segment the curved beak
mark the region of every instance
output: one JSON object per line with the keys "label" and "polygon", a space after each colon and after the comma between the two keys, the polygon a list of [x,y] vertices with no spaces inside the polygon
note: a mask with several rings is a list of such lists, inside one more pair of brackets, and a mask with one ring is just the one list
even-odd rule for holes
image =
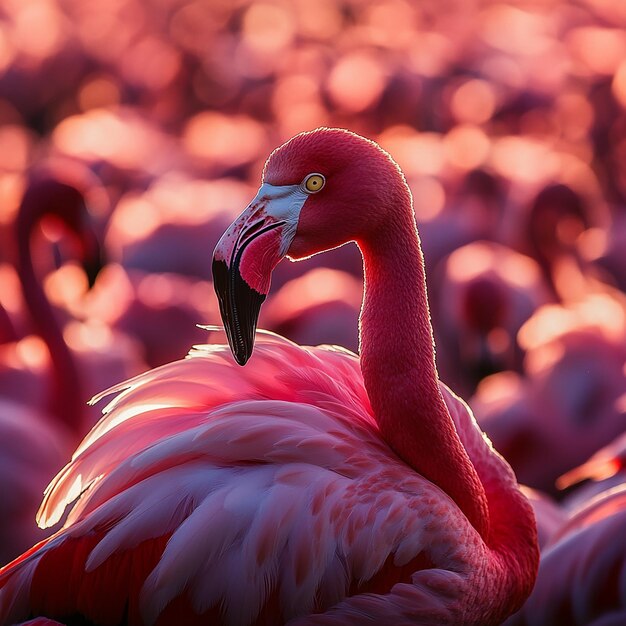
{"label": "curved beak", "polygon": [[94,231],[90,229],[84,232],[82,244],[83,249],[82,266],[88,280],[89,290],[93,287],[99,272],[103,268],[106,263],[104,255],[104,251],[100,244],[99,240]]}
{"label": "curved beak", "polygon": [[227,337],[235,360],[241,365],[245,365],[253,351],[256,326],[261,306],[269,290],[272,270],[287,253],[296,232],[301,209],[308,196],[299,185],[275,186],[264,183],[254,199],[223,235],[216,246],[213,257],[213,280]]}

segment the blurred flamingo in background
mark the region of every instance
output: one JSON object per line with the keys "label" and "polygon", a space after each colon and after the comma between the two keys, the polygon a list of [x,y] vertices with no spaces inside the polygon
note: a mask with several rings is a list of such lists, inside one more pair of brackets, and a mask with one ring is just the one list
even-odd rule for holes
{"label": "blurred flamingo in background", "polygon": [[[99,242],[86,204],[96,190],[93,175],[78,164],[53,162],[32,172],[17,215],[15,227],[17,252],[17,267],[28,319],[23,325],[43,340],[47,354],[46,371],[47,404],[42,408],[54,415],[79,437],[96,421],[97,413],[85,405],[86,401],[99,389],[146,368],[135,353],[135,342],[100,325],[86,324],[75,318],[72,311],[63,306],[63,294],[55,293],[54,282],[49,296],[43,288],[41,274],[60,245],[68,248],[63,256],[82,260],[86,272],[64,272],[64,292],[70,287],[70,279],[77,282],[70,291],[81,293],[88,287],[84,277],[93,282],[102,262]],[[11,396],[26,402],[36,398],[31,386],[25,389],[15,388],[7,390]],[[56,248],[42,240],[39,227],[43,221],[58,241]],[[60,306],[53,307],[49,298],[53,296]]]}
{"label": "blurred flamingo in background", "polygon": [[562,474],[584,462],[592,453],[613,440],[624,429],[624,407],[621,399],[626,391],[626,381],[623,368],[626,357],[626,318],[619,304],[605,296],[591,295],[586,301],[567,307],[547,305],[539,309],[520,331],[520,343],[526,351],[524,375],[520,376],[510,372],[497,374],[482,381],[471,401],[478,420],[497,448],[514,467],[520,482],[557,496],[556,481]]}
{"label": "blurred flamingo in background", "polygon": [[75,441],[70,434],[57,424],[48,416],[22,404],[5,399],[0,399],[0,491],[2,495],[0,502],[0,563],[5,564],[38,541],[49,535],[51,531],[39,529],[34,518],[43,493],[52,475],[62,467]]}
{"label": "blurred flamingo in background", "polygon": [[542,552],[544,548],[564,525],[567,522],[568,516],[567,510],[549,496],[541,492],[520,484],[521,491],[527,498],[533,508],[537,525],[538,539],[539,546]]}
{"label": "blurred flamingo in background", "polygon": [[555,624],[574,624],[582,626],[620,626],[626,619],[626,603],[624,591],[624,568],[626,564],[626,549],[624,531],[626,520],[626,488],[622,487],[609,492],[603,497],[594,500],[574,514],[558,532],[542,555],[542,559],[534,590],[521,611],[506,621],[506,626],[551,626]]}
{"label": "blurred flamingo in background", "polygon": [[607,217],[600,207],[592,204],[570,186],[559,183],[548,185],[541,189],[532,202],[525,219],[525,227],[520,230],[526,237],[520,244],[523,251],[529,254],[539,263],[546,283],[557,300],[568,299],[567,278],[562,272],[571,272],[574,267],[583,275],[590,270],[580,254],[579,244],[581,236],[591,228],[606,228]]}
{"label": "blurred flamingo in background", "polygon": [[[599,494],[613,488],[626,483],[626,433],[617,437],[613,442],[597,451],[584,463],[566,473],[557,480],[557,487],[567,491],[562,505],[569,510],[575,510]],[[626,413],[626,394],[616,400],[623,413]]]}
{"label": "blurred flamingo in background", "polygon": [[26,189],[16,218],[15,231],[17,250],[17,266],[25,304],[29,313],[30,325],[46,344],[50,356],[49,410],[59,421],[78,436],[83,432],[84,400],[86,396],[83,392],[77,367],[62,334],[62,321],[58,318],[42,288],[35,264],[47,259],[45,255],[33,253],[32,248],[39,224],[46,218],[57,220],[70,243],[76,248],[74,255],[85,262],[87,275],[93,280],[101,262],[99,242],[93,228],[89,223],[85,197],[87,183],[84,170],[71,170],[66,165],[62,168],[54,166],[36,171],[32,174]]}
{"label": "blurred flamingo in background", "polygon": [[[88,320],[136,341],[142,360],[152,368],[176,359],[183,358],[191,346],[206,341],[206,331],[197,325],[217,317],[217,306],[211,307],[207,302],[206,294],[210,292],[210,283],[174,273],[146,273],[139,270],[125,270],[121,265],[111,263],[100,272],[92,289],[86,294],[80,308]],[[169,332],[175,328],[176,332]]]}
{"label": "blurred flamingo in background", "polygon": [[244,370],[236,370],[224,346],[207,346],[178,361],[116,386],[105,417],[79,447],[72,462],[56,477],[39,514],[42,525],[54,523],[80,492],[63,530],[0,571],[0,616],[9,623],[35,615],[112,622],[204,623],[207,619],[227,623],[293,623],[361,624],[365,615],[378,623],[497,624],[520,605],[532,587],[538,556],[532,511],[509,467],[484,438],[466,405],[437,380],[422,260],[408,187],[394,161],[375,144],[346,131],[323,129],[299,135],[270,155],[258,196],[224,234],[214,253],[214,278],[231,350],[239,364],[245,364],[252,353],[258,311],[268,289],[272,269],[286,253],[297,259],[357,239],[365,260],[366,286],[361,321],[361,361],[343,349],[301,348],[275,335],[260,336],[255,356]]}
{"label": "blurred flamingo in background", "polygon": [[362,283],[346,272],[329,268],[318,267],[286,283],[278,289],[261,313],[260,325],[300,344],[311,345],[328,344],[339,345],[355,352],[358,350],[358,320],[362,299]]}
{"label": "blurred flamingo in background", "polygon": [[434,318],[435,336],[438,348],[437,360],[442,379],[460,393],[473,393],[479,381],[486,376],[502,370],[521,371],[523,352],[517,341],[517,332],[538,307],[549,300],[549,293],[544,286],[539,268],[532,259],[494,242],[477,241],[457,249],[435,269],[431,299]]}
{"label": "blurred flamingo in background", "polygon": [[82,168],[66,163],[53,163],[32,172],[17,215],[15,226],[18,271],[28,318],[22,321],[22,327],[36,331],[38,337],[28,336],[3,345],[0,350],[0,386],[4,395],[0,405],[0,477],[5,515],[0,516],[0,559],[7,561],[46,535],[35,525],[35,515],[43,490],[50,478],[61,466],[71,449],[94,422],[94,411],[86,406],[90,384],[100,387],[138,370],[130,368],[122,347],[116,356],[108,349],[106,354],[93,343],[75,336],[84,332],[78,322],[71,322],[63,336],[64,323],[70,318],[69,312],[53,309],[42,287],[35,264],[45,265],[45,255],[31,252],[42,249],[36,242],[38,225],[46,218],[57,219],[66,239],[70,239],[75,251],[67,254],[85,261],[88,274],[93,278],[100,262],[100,250],[95,233],[88,221],[86,198],[94,195],[89,192],[90,177]]}

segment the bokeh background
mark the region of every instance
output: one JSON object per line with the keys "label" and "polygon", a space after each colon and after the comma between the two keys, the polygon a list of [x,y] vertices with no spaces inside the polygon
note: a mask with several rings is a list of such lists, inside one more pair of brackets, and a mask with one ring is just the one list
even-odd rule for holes
{"label": "bokeh background", "polygon": [[[0,5],[0,424],[0,450],[5,460],[4,518],[16,521],[1,542],[0,560],[7,559],[31,541],[31,521],[42,489],[97,418],[102,407],[85,407],[90,395],[133,374],[183,356],[193,344],[224,339],[195,325],[220,322],[209,276],[211,253],[223,230],[255,194],[266,155],[293,134],[324,125],[345,127],[378,141],[401,165],[411,186],[426,263],[441,378],[468,400],[496,446],[512,463],[520,480],[567,505],[577,482],[589,478],[623,482],[620,441],[626,421],[626,3],[613,0],[548,0],[493,2],[474,0],[283,0],[1,0]],[[281,263],[260,323],[304,344],[339,343],[357,351],[357,322],[362,286],[360,255],[354,244],[301,263]],[[570,472],[611,441],[618,445],[602,473]],[[29,467],[18,489],[14,481],[20,467]]]}

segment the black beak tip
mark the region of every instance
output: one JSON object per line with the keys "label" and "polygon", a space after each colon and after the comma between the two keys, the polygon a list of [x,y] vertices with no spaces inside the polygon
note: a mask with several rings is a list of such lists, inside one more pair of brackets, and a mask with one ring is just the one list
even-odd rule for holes
{"label": "black beak tip", "polygon": [[250,287],[240,275],[237,265],[229,268],[223,260],[213,260],[213,272],[214,286],[219,302],[221,315],[234,359],[241,366],[245,366],[253,352],[255,331],[261,305],[266,295],[260,294]]}
{"label": "black beak tip", "polygon": [[245,350],[233,350],[233,355],[236,362],[241,366],[245,366],[251,355],[251,351]]}

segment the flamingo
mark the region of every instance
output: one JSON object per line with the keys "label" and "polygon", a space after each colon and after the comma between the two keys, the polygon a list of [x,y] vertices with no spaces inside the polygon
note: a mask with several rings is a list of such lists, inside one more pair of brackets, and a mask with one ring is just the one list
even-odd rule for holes
{"label": "flamingo", "polygon": [[[81,184],[85,177],[76,176],[76,169],[60,168],[56,165],[32,171],[15,223],[15,237],[18,253],[18,271],[31,325],[39,332],[40,338],[30,335],[0,346],[0,494],[0,562],[5,563],[39,540],[50,534],[36,527],[35,516],[44,488],[51,478],[63,465],[72,449],[92,424],[94,409],[86,405],[91,385],[103,386],[119,380],[128,364],[122,341],[117,340],[118,352],[95,350],[92,336],[83,337],[86,328],[74,321],[62,331],[58,311],[53,309],[43,289],[35,267],[39,259],[32,244],[35,228],[44,216],[52,216],[61,221],[66,239],[72,239],[81,259],[93,268],[100,257],[95,235],[85,215],[85,195],[91,196]],[[99,356],[97,367],[93,364],[92,352]],[[15,289],[16,280],[4,283]]]}
{"label": "flamingo", "polygon": [[52,475],[63,466],[71,443],[70,434],[58,426],[46,415],[26,405],[0,397],[0,492],[3,496],[0,500],[0,563],[5,564],[33,544],[51,533],[36,526],[35,515],[43,492]]}
{"label": "flamingo", "polygon": [[[15,237],[17,252],[17,269],[31,328],[45,343],[49,357],[47,386],[49,390],[47,404],[44,409],[73,432],[78,440],[96,420],[94,413],[86,404],[88,397],[102,388],[145,369],[134,353],[136,345],[125,337],[111,333],[105,327],[79,323],[67,310],[53,308],[39,276],[42,262],[40,251],[34,244],[37,228],[44,219],[52,219],[62,226],[63,242],[67,243],[76,258],[80,259],[90,283],[94,281],[102,261],[100,246],[87,205],[94,199],[103,201],[87,168],[64,161],[53,161],[32,171],[16,218]],[[93,352],[99,355],[97,366],[93,363]],[[27,398],[34,396],[33,389],[26,389]]]}
{"label": "flamingo", "polygon": [[84,259],[88,274],[94,275],[100,260],[100,248],[94,231],[86,217],[84,188],[74,175],[67,176],[56,168],[43,168],[32,173],[18,212],[15,225],[15,235],[17,243],[17,267],[26,306],[30,313],[32,327],[48,346],[52,369],[48,408],[69,430],[80,432],[84,402],[77,366],[63,337],[61,323],[44,292],[37,274],[35,262],[40,260],[33,253],[32,245],[37,226],[45,216],[53,216],[62,223],[65,231],[73,241],[79,257]]}
{"label": "flamingo", "polygon": [[510,371],[497,373],[482,380],[470,402],[482,427],[513,468],[521,482],[557,497],[561,495],[554,484],[561,475],[586,461],[589,456],[623,432],[624,418],[623,396],[626,391],[626,380],[624,376],[626,321],[621,305],[606,294],[592,294],[574,306],[542,305],[524,325],[518,336],[519,343],[526,351],[523,376]]}
{"label": "flamingo", "polygon": [[[622,433],[615,440],[592,455],[586,462],[561,476],[556,483],[560,489],[570,489],[563,501],[564,506],[570,510],[576,510],[597,495],[615,487],[626,483],[626,433]],[[616,402],[623,415],[626,415],[626,392]]]}
{"label": "flamingo", "polygon": [[[40,525],[56,523],[66,506],[78,497],[61,530],[0,570],[0,623],[14,623],[35,617],[106,624],[364,624],[431,624],[496,625],[518,608],[532,589],[538,563],[537,535],[532,510],[507,463],[495,452],[477,426],[467,405],[437,379],[423,265],[409,188],[398,166],[377,144],[345,130],[323,128],[296,136],[270,154],[258,195],[222,236],[214,252],[213,273],[229,345],[198,346],[187,358],[150,371],[104,392],[115,395],[101,419],[49,487],[38,516]],[[257,314],[269,288],[272,269],[285,254],[300,259],[356,239],[363,254],[366,280],[361,323],[361,358],[338,347],[300,347],[272,333],[259,333],[253,358]]]}
{"label": "flamingo", "polygon": [[479,381],[489,374],[508,369],[521,371],[523,354],[516,340],[518,331],[539,305],[548,301],[548,295],[543,285],[539,267],[531,258],[520,254],[505,246],[489,241],[476,241],[456,249],[435,270],[434,293],[431,299],[438,350],[437,362],[440,373],[452,388],[463,393],[473,393]]}
{"label": "flamingo", "polygon": [[521,251],[532,256],[541,268],[545,283],[557,301],[568,301],[571,296],[567,272],[576,271],[583,276],[588,274],[589,266],[581,257],[580,236],[591,228],[605,229],[608,217],[603,206],[588,202],[583,195],[568,185],[557,183],[547,185],[538,192],[523,218],[525,222],[519,230],[522,240],[516,243]]}
{"label": "flamingo", "polygon": [[570,624],[578,626],[619,626],[626,623],[626,602],[625,585],[626,547],[624,528],[626,521],[626,486],[621,486],[591,501],[574,515],[559,531],[543,554],[535,587],[529,599],[519,612],[505,622],[506,626],[551,626],[555,624]]}
{"label": "flamingo", "polygon": [[[204,296],[210,283],[173,273],[146,273],[139,270],[125,270],[120,264],[110,263],[99,274],[93,287],[81,302],[81,308],[89,320],[140,342],[141,355],[148,365],[155,367],[184,356],[190,345],[206,341],[206,332],[197,326],[198,322],[209,319],[216,314],[217,304],[210,309]],[[177,333],[167,332],[172,328],[177,328]]]}

